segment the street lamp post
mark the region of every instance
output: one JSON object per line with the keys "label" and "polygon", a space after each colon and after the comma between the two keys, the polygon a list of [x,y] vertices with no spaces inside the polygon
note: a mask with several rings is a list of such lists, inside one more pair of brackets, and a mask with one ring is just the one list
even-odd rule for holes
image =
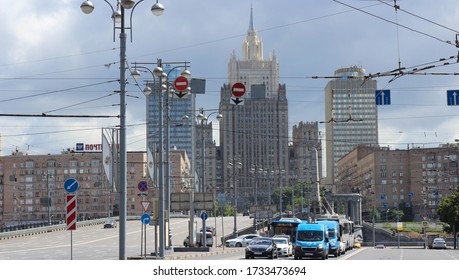
{"label": "street lamp post", "polygon": [[[125,9],[132,9],[131,14],[131,22],[132,20],[132,13],[137,5],[143,1],[136,2],[132,0],[125,0],[117,1],[117,8],[116,12],[108,0],[104,0],[110,7],[112,11],[112,17],[114,21],[113,26],[113,33],[116,29],[120,29],[120,104],[120,143],[119,184],[120,208],[119,225],[119,260],[126,260],[126,252],[125,248],[126,244],[126,210],[127,190],[126,171],[127,167],[126,136],[126,105],[125,101],[126,93],[126,81],[125,77],[126,63],[126,40],[127,36],[125,32],[125,20],[124,16]],[[94,10],[94,6],[92,2],[87,0],[80,5],[81,10],[86,14],[90,14]],[[154,15],[160,16],[164,10],[163,5],[157,2],[150,8]],[[120,22],[120,27],[116,27],[116,23]],[[131,26],[127,27],[132,32],[132,23]]]}
{"label": "street lamp post", "polygon": [[[219,112],[215,112],[211,113],[207,116],[206,117],[203,107],[202,109],[201,107],[200,112],[197,116],[195,116],[198,121],[200,122],[201,126],[201,155],[202,159],[201,166],[202,164],[201,177],[201,192],[206,192],[206,174],[205,151],[205,132],[204,125],[206,125],[208,120],[209,119],[211,115],[219,113],[218,114],[216,119],[220,121],[223,117]],[[207,221],[203,220],[202,232],[205,233],[202,235],[205,236],[206,228],[206,222]],[[206,245],[206,238],[204,237],[202,243],[205,247]],[[191,118],[188,116],[184,116],[183,118],[184,120],[188,120]],[[191,208],[190,211],[192,210]]]}
{"label": "street lamp post", "polygon": [[[165,245],[165,212],[167,215],[167,224],[169,225],[168,236],[168,249],[172,249],[172,233],[170,229],[169,215],[170,209],[170,126],[170,122],[169,118],[170,112],[170,103],[169,96],[171,92],[170,86],[169,75],[175,69],[181,67],[187,67],[188,62],[179,62],[184,65],[177,66],[171,69],[166,73],[163,71],[162,64],[179,64],[176,62],[171,62],[165,63],[159,58],[156,63],[142,63],[134,62],[134,69],[131,75],[136,79],[140,78],[140,73],[138,69],[146,69],[152,76],[155,84],[155,88],[159,88],[158,98],[159,132],[159,160],[160,164],[159,169],[159,211],[160,243],[159,253],[161,258],[164,257]],[[165,111],[166,119],[166,137],[165,157],[164,154],[163,135],[164,117],[163,90],[165,90],[166,98]],[[185,69],[180,75],[189,79],[190,75],[189,71]],[[147,67],[141,65],[153,64],[157,65],[153,71],[152,71]],[[144,94],[148,95],[152,92],[151,88],[148,87],[144,89]],[[155,76],[159,78],[159,86],[156,86]]]}
{"label": "street lamp post", "polygon": [[[214,112],[206,116],[203,108],[201,108],[200,115],[199,113],[197,117],[201,124],[201,129],[202,129],[201,133],[202,163],[202,185],[201,190],[204,194],[206,191],[206,170],[205,149],[205,132],[204,125],[206,125],[208,120],[212,114],[218,113],[217,117],[218,121],[222,119],[222,115],[218,112]],[[204,246],[208,246],[206,244],[206,221],[204,218],[202,221],[202,225],[203,239],[202,244],[204,244]]]}
{"label": "street lamp post", "polygon": [[233,158],[232,161],[228,162],[228,166],[233,172],[233,181],[234,179],[233,194],[234,198],[233,199],[234,223],[233,232],[233,236],[236,237],[238,236],[237,223],[237,180],[236,176],[237,172],[236,170],[242,168],[242,163],[239,161]]}
{"label": "street lamp post", "polygon": [[49,179],[50,175],[47,173],[44,174],[46,180],[47,194],[47,223],[49,227],[51,224],[51,200],[49,184]]}

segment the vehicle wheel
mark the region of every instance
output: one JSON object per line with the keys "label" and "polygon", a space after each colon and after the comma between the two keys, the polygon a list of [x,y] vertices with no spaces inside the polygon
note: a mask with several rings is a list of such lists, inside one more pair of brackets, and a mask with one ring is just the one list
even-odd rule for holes
{"label": "vehicle wheel", "polygon": [[242,244],[238,242],[238,243],[235,244],[235,247],[242,247]]}

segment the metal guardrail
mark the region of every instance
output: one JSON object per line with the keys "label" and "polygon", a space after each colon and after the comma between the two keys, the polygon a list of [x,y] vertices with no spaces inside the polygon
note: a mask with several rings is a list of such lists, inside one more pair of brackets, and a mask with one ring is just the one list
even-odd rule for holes
{"label": "metal guardrail", "polygon": [[[56,224],[58,225],[45,226],[27,229],[16,230],[14,231],[9,231],[0,233],[0,240],[20,237],[40,234],[62,230],[66,230],[66,224]],[[102,219],[98,219],[82,221],[77,222],[77,227],[91,226],[105,223],[107,221],[107,217]],[[117,217],[111,218],[117,220]]]}

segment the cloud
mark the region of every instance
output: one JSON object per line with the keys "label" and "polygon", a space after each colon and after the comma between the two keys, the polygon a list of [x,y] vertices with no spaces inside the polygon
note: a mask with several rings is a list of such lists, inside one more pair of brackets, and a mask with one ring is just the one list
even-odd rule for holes
{"label": "cloud", "polygon": [[[280,81],[286,84],[289,102],[289,126],[302,121],[322,121],[324,117],[323,90],[328,80],[304,78],[312,75],[331,76],[337,68],[359,65],[372,74],[396,69],[400,63],[404,67],[428,64],[457,54],[457,47],[444,42],[448,40],[454,43],[456,33],[441,26],[452,27],[458,26],[459,2],[451,0],[442,1],[442,5],[426,0],[400,2],[400,8],[421,17],[416,17],[399,10],[396,16],[394,8],[376,1],[342,1],[378,16],[382,19],[331,1],[315,0],[290,0],[280,3],[274,0],[232,1],[197,0],[192,1],[179,0],[175,1],[162,1],[166,9],[161,17],[151,15],[150,8],[154,1],[144,1],[136,7],[133,18],[132,37],[128,29],[127,58],[129,62],[155,62],[158,57],[166,61],[190,61],[192,76],[207,79],[207,94],[198,96],[197,107],[218,108],[221,85],[227,81],[227,66],[229,54],[234,51],[241,58],[241,44],[248,28],[251,4],[254,12],[255,27],[264,43],[265,59],[273,49],[279,61]],[[113,39],[111,11],[104,1],[92,1],[96,7],[91,15],[82,14],[76,1],[48,1],[46,5],[38,1],[18,0],[10,2],[8,9],[0,9],[2,41],[0,51],[0,113],[23,113],[88,114],[119,115],[119,97],[116,93],[119,88],[119,34],[117,30]],[[379,108],[380,142],[397,144],[450,142],[459,136],[453,132],[457,122],[457,107],[446,107],[446,89],[459,89],[456,76],[413,76],[402,76],[389,84],[390,78],[378,78],[378,87],[391,89],[392,105]],[[0,124],[4,154],[8,154],[17,146],[35,153],[54,153],[72,146],[75,142],[100,141],[100,131],[96,129],[83,131],[77,129],[115,126],[119,119],[90,119],[2,118]],[[128,149],[144,149],[141,143],[145,117],[145,100],[141,91],[127,74],[128,84],[127,113],[127,124],[140,124],[128,128]],[[452,61],[451,65],[435,68],[432,72],[459,73],[456,62]],[[394,25],[386,20],[397,21],[413,30]],[[13,128],[15,133],[24,135],[11,137]],[[68,129],[76,131],[51,133]],[[36,132],[50,132],[45,136]],[[424,18],[440,25],[428,22]]]}

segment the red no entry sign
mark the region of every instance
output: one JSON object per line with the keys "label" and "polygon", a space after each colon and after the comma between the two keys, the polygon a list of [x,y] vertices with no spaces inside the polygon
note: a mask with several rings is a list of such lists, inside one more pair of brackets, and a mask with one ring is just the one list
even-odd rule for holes
{"label": "red no entry sign", "polygon": [[180,76],[176,78],[174,82],[174,87],[177,91],[181,92],[185,91],[188,87],[188,79],[183,76]]}
{"label": "red no entry sign", "polygon": [[238,98],[243,96],[245,93],[246,89],[244,84],[240,83],[234,83],[231,89],[233,95]]}

